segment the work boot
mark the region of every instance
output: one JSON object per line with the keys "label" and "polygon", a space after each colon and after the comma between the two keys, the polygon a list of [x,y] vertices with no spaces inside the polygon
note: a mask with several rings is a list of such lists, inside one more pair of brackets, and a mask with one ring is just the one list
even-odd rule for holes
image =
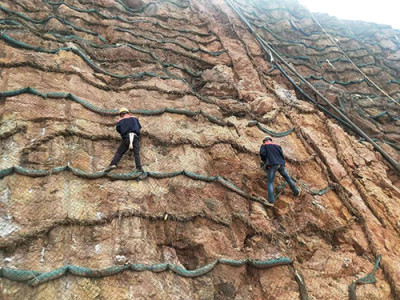
{"label": "work boot", "polygon": [[117,168],[117,166],[115,165],[111,165],[109,166],[103,170],[105,171],[103,172],[110,172],[112,170]]}
{"label": "work boot", "polygon": [[140,166],[141,167],[136,167],[136,172],[144,173],[144,171],[142,167]]}

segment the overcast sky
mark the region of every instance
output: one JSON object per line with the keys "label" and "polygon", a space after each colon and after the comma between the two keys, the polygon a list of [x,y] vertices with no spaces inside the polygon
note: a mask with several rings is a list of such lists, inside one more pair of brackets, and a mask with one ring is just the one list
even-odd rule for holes
{"label": "overcast sky", "polygon": [[377,1],[359,0],[299,0],[299,2],[308,8],[311,12],[318,12],[327,13],[332,16],[335,16],[341,19],[352,20],[360,20],[382,24],[390,25],[396,29],[400,29],[400,0],[379,0]]}

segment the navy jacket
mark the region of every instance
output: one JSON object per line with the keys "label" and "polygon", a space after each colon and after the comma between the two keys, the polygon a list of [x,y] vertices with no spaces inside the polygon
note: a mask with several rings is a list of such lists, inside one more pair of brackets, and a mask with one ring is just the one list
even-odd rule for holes
{"label": "navy jacket", "polygon": [[259,153],[262,160],[265,164],[267,166],[278,165],[285,165],[285,162],[282,149],[279,145],[275,144],[270,141],[268,141],[262,145]]}
{"label": "navy jacket", "polygon": [[121,133],[120,134],[122,138],[127,138],[130,132],[134,132],[135,134],[139,136],[140,134],[141,124],[140,126],[139,120],[135,117],[127,115],[124,116],[124,117],[119,120],[116,126],[117,133]]}

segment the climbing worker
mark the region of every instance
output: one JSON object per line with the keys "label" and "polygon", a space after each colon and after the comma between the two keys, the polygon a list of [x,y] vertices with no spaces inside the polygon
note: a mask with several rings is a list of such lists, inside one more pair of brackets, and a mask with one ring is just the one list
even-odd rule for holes
{"label": "climbing worker", "polygon": [[122,139],[121,143],[116,153],[109,166],[105,171],[107,172],[115,168],[127,150],[133,150],[135,158],[136,171],[143,172],[140,160],[140,145],[139,141],[141,125],[139,121],[136,117],[130,115],[128,108],[121,108],[119,111],[120,118],[117,123],[116,128],[117,132],[121,135]]}
{"label": "climbing worker", "polygon": [[276,172],[277,171],[281,174],[288,183],[292,191],[295,196],[300,196],[301,188],[297,188],[294,182],[288,174],[285,168],[285,162],[281,146],[278,145],[272,142],[272,138],[270,136],[266,136],[263,141],[259,153],[262,160],[265,168],[267,172],[267,182],[268,198],[268,202],[273,205],[275,200],[274,195],[274,189],[273,185]]}

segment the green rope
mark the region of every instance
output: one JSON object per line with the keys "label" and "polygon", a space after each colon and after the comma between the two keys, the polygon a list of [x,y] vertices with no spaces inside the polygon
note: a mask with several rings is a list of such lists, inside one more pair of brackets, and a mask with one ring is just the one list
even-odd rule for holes
{"label": "green rope", "polygon": [[367,83],[368,86],[372,87],[371,83],[369,83],[369,81],[364,78],[363,78],[359,80],[341,81],[333,80],[331,81],[327,79],[323,76],[319,76],[309,75],[304,78],[306,79],[321,80],[329,84],[334,85],[332,84],[347,85],[356,84],[360,84],[364,82]]}
{"label": "green rope", "polygon": [[10,25],[15,26],[13,25],[21,27],[21,24],[18,22],[14,20],[5,19],[1,19],[0,22],[1,25]]}
{"label": "green rope", "polygon": [[397,150],[400,150],[400,146],[393,143],[389,141],[385,140],[382,141],[387,144]]}
{"label": "green rope", "polygon": [[287,183],[285,180],[282,184],[278,185],[275,189],[278,193],[275,195],[274,196],[274,200],[278,199],[279,197],[283,192],[284,188],[287,184]]}
{"label": "green rope", "polygon": [[[375,63],[376,62],[371,62],[369,63],[361,64],[357,64],[357,67],[361,68],[370,67],[372,66],[380,69],[389,73],[393,76],[396,76],[396,72],[393,70],[385,66],[380,66]],[[347,63],[351,63],[349,60],[341,58],[337,58],[333,59],[329,59],[329,61],[332,65],[333,64],[336,62]],[[318,67],[321,68],[323,63],[327,63],[327,60],[325,59],[323,60],[318,60],[317,65],[318,63]]]}
{"label": "green rope", "polygon": [[228,265],[234,267],[238,267],[246,265],[260,269],[266,269],[279,266],[292,264],[292,260],[286,256],[281,258],[268,260],[254,260],[250,259],[238,260],[221,258],[199,268],[192,270],[188,270],[175,264],[169,263],[165,263],[148,265],[135,263],[121,266],[114,266],[103,269],[93,269],[79,266],[67,265],[52,271],[41,273],[37,271],[29,270],[22,270],[7,268],[0,268],[0,278],[5,278],[13,281],[26,282],[31,286],[35,286],[61,277],[69,273],[73,275],[88,278],[101,278],[109,276],[113,276],[125,271],[138,272],[148,271],[156,273],[164,272],[169,270],[180,276],[188,278],[193,278],[205,275],[210,272],[219,264]]}
{"label": "green rope", "polygon": [[[382,142],[389,145],[390,146],[397,150],[400,150],[400,146],[393,143],[389,141],[385,140],[381,140],[377,138],[373,138],[371,139],[375,142],[379,141],[377,142]],[[361,138],[357,141],[360,143],[367,141],[363,138]]]}
{"label": "green rope", "polygon": [[294,131],[294,128],[292,128],[286,131],[280,133],[272,131],[264,127],[257,121],[250,121],[247,126],[251,127],[252,126],[257,126],[261,131],[270,135],[273,137],[283,137],[288,135]]}
{"label": "green rope", "polygon": [[334,187],[330,186],[328,186],[325,188],[318,190],[314,190],[309,187],[308,186],[308,185],[303,182],[298,181],[299,180],[293,179],[297,182],[299,182],[300,185],[303,186],[308,193],[315,196],[321,196],[327,193],[328,191],[333,190],[334,190]]}
{"label": "green rope", "polygon": [[379,269],[379,265],[382,257],[383,256],[379,255],[371,272],[366,276],[362,278],[356,280],[352,282],[349,286],[349,299],[351,300],[355,300],[357,299],[356,294],[356,290],[355,292],[356,285],[365,284],[369,284],[376,283],[377,281],[375,277],[375,272]]}
{"label": "green rope", "polygon": [[377,120],[382,117],[386,115],[389,117],[390,121],[399,121],[400,119],[400,117],[396,117],[392,115],[392,114],[387,111],[382,111],[384,112],[381,112],[375,115],[371,115],[370,117],[375,120]]}
{"label": "green rope", "polygon": [[400,86],[400,81],[398,80],[389,80],[387,84],[389,85],[392,84],[399,84]]}

